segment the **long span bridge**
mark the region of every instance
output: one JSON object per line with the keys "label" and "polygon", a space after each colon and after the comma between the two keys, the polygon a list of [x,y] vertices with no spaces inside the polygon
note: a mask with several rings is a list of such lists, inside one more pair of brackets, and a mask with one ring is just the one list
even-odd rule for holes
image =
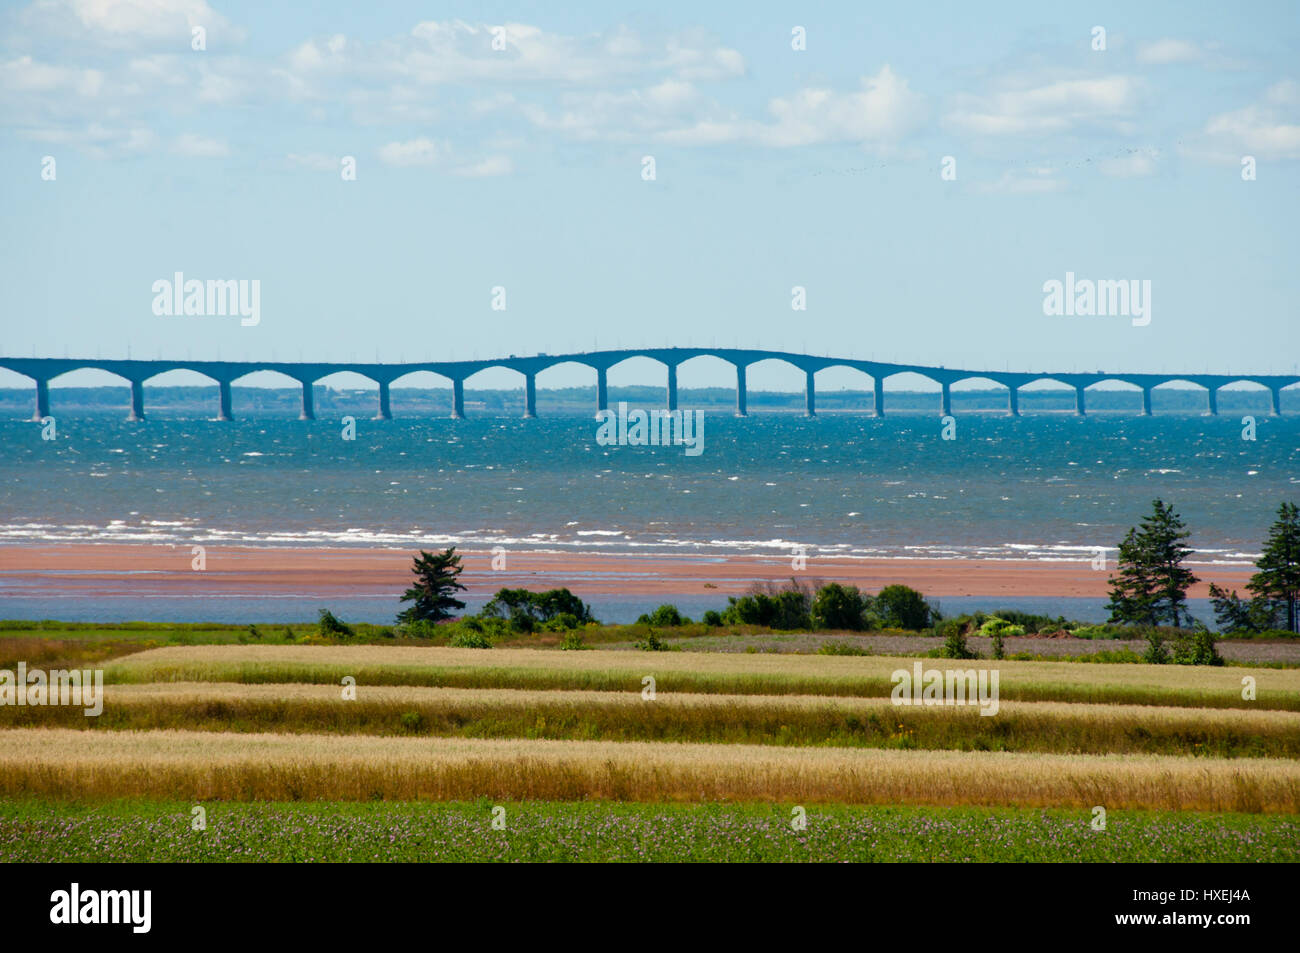
{"label": "long span bridge", "polygon": [[412,373],[429,372],[452,381],[452,418],[464,418],[464,382],[490,368],[506,368],[522,375],[524,383],[523,417],[536,417],[536,375],[566,362],[593,368],[596,378],[596,410],[607,409],[607,371],[628,359],[643,357],[662,363],[666,369],[666,407],[677,410],[677,369],[682,363],[702,357],[713,357],[736,367],[736,415],[747,416],[746,368],[769,359],[784,362],[804,371],[806,416],[816,416],[815,374],[832,367],[847,367],[871,377],[874,389],[873,407],[863,409],[884,416],[884,380],[899,374],[916,374],[940,385],[940,413],[951,413],[951,385],[965,380],[984,379],[1008,388],[1008,414],[1019,416],[1019,389],[1037,381],[1055,381],[1075,390],[1075,413],[1086,414],[1086,389],[1101,382],[1115,381],[1141,388],[1143,415],[1150,415],[1152,389],[1168,383],[1187,382],[1206,389],[1208,413],[1218,414],[1217,392],[1226,385],[1243,382],[1259,385],[1271,393],[1273,414],[1281,414],[1281,390],[1300,383],[1300,376],[1254,375],[1025,372],[962,369],[903,364],[755,349],[713,348],[654,348],[609,350],[556,355],[511,356],[499,359],[447,362],[381,363],[330,363],[259,361],[122,360],[0,357],[0,366],[35,381],[34,421],[50,416],[49,381],[71,372],[86,369],[105,371],[129,382],[131,391],[130,420],[145,419],[144,384],[158,375],[179,370],[195,372],[216,382],[219,392],[218,420],[233,420],[231,383],[254,372],[273,371],[299,382],[302,390],[301,419],[315,419],[313,385],[324,377],[349,371],[378,383],[377,419],[391,419],[390,385]]}

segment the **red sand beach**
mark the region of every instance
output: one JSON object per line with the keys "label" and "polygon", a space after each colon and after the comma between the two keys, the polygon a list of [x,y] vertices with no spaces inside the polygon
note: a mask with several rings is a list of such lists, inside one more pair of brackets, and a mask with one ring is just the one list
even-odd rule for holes
{"label": "red sand beach", "polygon": [[[583,597],[598,595],[635,595],[736,594],[763,580],[783,581],[794,575],[804,580],[839,581],[873,592],[890,583],[906,583],[931,596],[1045,596],[1105,598],[1109,572],[1094,571],[1087,562],[809,558],[805,571],[793,574],[789,557],[763,556],[698,557],[622,555],[602,552],[566,553],[508,552],[505,570],[493,570],[490,551],[464,551],[464,580],[471,596],[484,596],[503,586],[534,588],[568,587]],[[408,584],[412,551],[379,549],[208,547],[204,571],[193,570],[190,545],[104,544],[0,546],[0,571],[6,574],[10,593],[58,591],[79,598],[97,595],[363,595],[400,593]],[[1204,598],[1210,581],[1242,590],[1252,568],[1191,564],[1201,581],[1188,595]]]}

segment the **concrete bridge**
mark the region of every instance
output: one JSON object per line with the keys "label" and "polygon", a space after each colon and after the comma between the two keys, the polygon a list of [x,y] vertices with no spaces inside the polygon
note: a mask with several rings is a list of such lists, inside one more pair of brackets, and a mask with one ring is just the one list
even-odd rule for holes
{"label": "concrete bridge", "polygon": [[1019,389],[1036,381],[1055,381],[1074,389],[1076,414],[1086,414],[1086,389],[1104,381],[1117,381],[1141,388],[1143,415],[1150,415],[1152,389],[1179,380],[1205,388],[1209,414],[1218,414],[1217,393],[1225,385],[1241,382],[1257,384],[1271,392],[1273,414],[1280,414],[1280,394],[1285,387],[1300,384],[1300,376],[1250,375],[1012,372],[909,365],[763,350],[718,348],[654,348],[614,350],[469,361],[388,364],[376,363],[315,363],[25,358],[0,357],[0,366],[33,379],[35,386],[34,421],[50,415],[49,381],[75,370],[93,369],[115,374],[131,384],[130,420],[144,420],[144,382],[175,369],[192,371],[212,379],[219,387],[219,420],[232,420],[231,384],[252,372],[275,371],[299,382],[302,389],[301,419],[315,419],[312,384],[338,372],[353,372],[378,383],[377,419],[391,419],[390,384],[415,372],[432,372],[453,382],[453,418],[464,418],[464,383],[474,375],[491,368],[509,368],[524,377],[523,417],[536,417],[536,378],[539,372],[570,362],[592,368],[596,376],[596,410],[607,408],[607,377],[609,369],[631,358],[646,357],[666,365],[666,407],[677,410],[677,369],[683,363],[701,357],[714,357],[736,367],[736,415],[747,416],[746,370],[750,365],[769,360],[783,361],[805,372],[806,416],[816,415],[815,374],[831,367],[848,367],[871,377],[874,386],[873,415],[884,415],[884,381],[897,374],[914,373],[940,384],[940,413],[951,413],[951,385],[968,379],[986,380],[1008,388],[1008,414],[1019,416]]}

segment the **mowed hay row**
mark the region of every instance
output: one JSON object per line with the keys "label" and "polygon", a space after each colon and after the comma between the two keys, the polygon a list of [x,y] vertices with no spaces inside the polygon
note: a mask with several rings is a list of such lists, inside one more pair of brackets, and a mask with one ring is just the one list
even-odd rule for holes
{"label": "mowed hay row", "polygon": [[209,683],[150,683],[106,686],[102,714],[91,718],[75,706],[0,707],[0,728],[61,727],[104,731],[177,729],[243,733],[274,732],[680,742],[1073,753],[1187,754],[1199,756],[1300,758],[1300,713],[1004,701],[993,716],[982,715],[978,706],[895,706],[890,700],[816,696],[773,696],[660,693],[651,702],[632,692],[536,691],[357,686],[355,699],[345,700],[339,687],[323,685]]}
{"label": "mowed hay row", "polygon": [[[359,684],[560,690],[640,691],[644,676],[653,675],[658,690],[716,694],[796,694],[872,697],[888,696],[894,685],[891,676],[898,669],[912,670],[917,659],[906,657],[855,657],[611,651],[547,652],[530,649],[487,650],[388,646],[222,646],[173,646],[139,653],[105,667],[106,680],[117,683],[166,681],[293,682],[336,684],[350,674]],[[1300,711],[1300,669],[1259,669],[1194,666],[924,659],[925,669],[997,669],[1003,700],[1162,705]],[[1256,700],[1243,700],[1243,677],[1256,680]]]}
{"label": "mowed hay row", "polygon": [[82,798],[160,798],[206,800],[459,800],[483,797],[505,800],[756,801],[1057,807],[1300,813],[1300,763],[1275,759],[1230,760],[1137,756],[1072,756],[681,744],[348,737],[312,735],[230,735],[176,731],[99,733],[58,729],[19,729],[0,732],[0,794],[7,797]]}

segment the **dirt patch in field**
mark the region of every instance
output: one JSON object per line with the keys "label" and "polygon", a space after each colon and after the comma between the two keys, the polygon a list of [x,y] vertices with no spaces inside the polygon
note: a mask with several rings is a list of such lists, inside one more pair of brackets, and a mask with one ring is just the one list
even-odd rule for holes
{"label": "dirt patch in field", "polygon": [[[924,654],[942,645],[944,639],[936,637],[893,635],[814,634],[746,635],[713,636],[672,641],[686,651],[723,652],[816,653],[823,644],[849,645],[880,655]],[[1005,639],[1004,650],[1007,655],[1026,653],[1043,658],[1059,658],[1126,649],[1140,655],[1147,649],[1145,640],[1111,640],[1021,637]],[[1300,665],[1300,640],[1284,642],[1268,641],[1225,640],[1218,643],[1219,652],[1227,660],[1247,662],[1279,662]],[[991,639],[971,636],[967,638],[967,646],[987,659],[992,653]],[[615,650],[632,649],[632,645],[615,644],[601,647]]]}

